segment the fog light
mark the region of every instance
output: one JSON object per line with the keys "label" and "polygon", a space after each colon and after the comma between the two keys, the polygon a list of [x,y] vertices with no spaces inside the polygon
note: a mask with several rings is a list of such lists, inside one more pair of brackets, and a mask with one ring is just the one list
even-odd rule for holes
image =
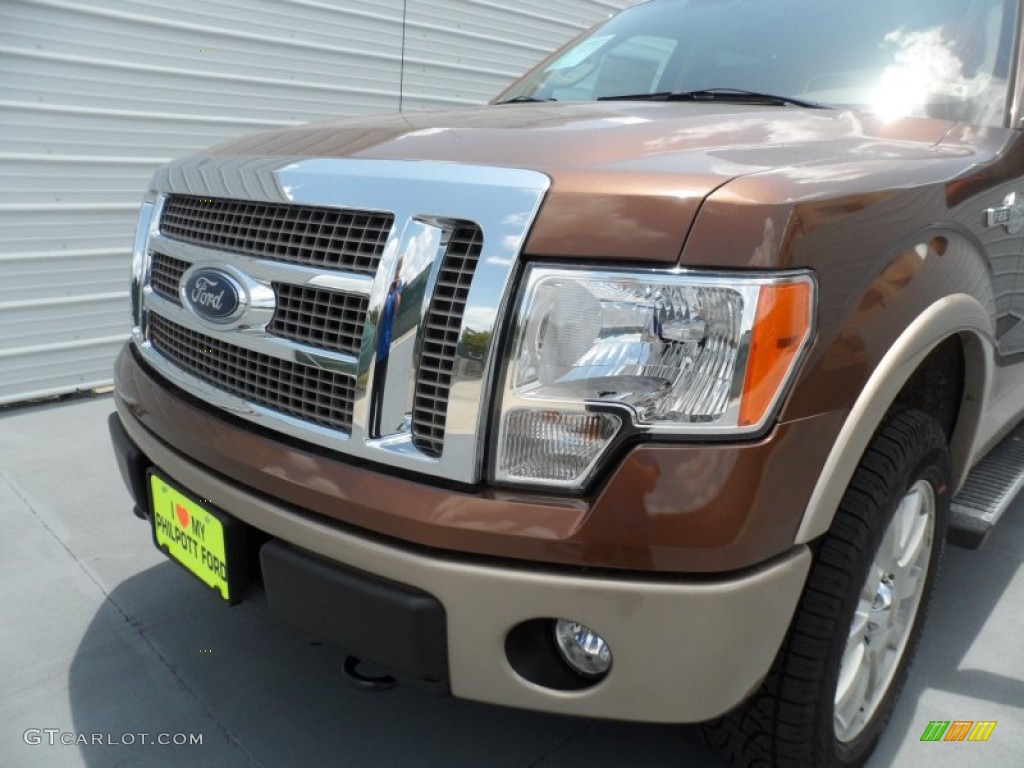
{"label": "fog light", "polygon": [[603,638],[588,627],[577,622],[559,618],[555,623],[554,631],[556,643],[563,658],[576,672],[587,677],[603,677],[609,671],[612,661],[611,650]]}

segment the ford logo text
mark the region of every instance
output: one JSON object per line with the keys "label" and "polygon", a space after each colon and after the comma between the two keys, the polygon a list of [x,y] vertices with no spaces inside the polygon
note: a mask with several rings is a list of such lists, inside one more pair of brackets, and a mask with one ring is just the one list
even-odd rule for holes
{"label": "ford logo text", "polygon": [[224,323],[233,320],[244,306],[245,300],[243,289],[233,277],[223,271],[212,268],[202,268],[192,272],[183,283],[181,292],[184,303],[200,318],[212,323]]}

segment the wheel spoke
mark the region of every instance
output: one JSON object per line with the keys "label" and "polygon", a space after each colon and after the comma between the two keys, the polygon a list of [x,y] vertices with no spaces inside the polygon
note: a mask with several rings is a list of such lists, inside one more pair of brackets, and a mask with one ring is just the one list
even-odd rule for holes
{"label": "wheel spoke", "polygon": [[897,568],[894,580],[894,594],[898,602],[902,602],[912,598],[916,595],[923,582],[924,570],[920,565],[916,563],[904,568]]}
{"label": "wheel spoke", "polygon": [[874,600],[880,585],[882,581],[887,575],[886,569],[876,560],[871,566],[866,580],[860,594],[860,600],[865,603],[870,607]]}
{"label": "wheel spoke", "polygon": [[869,647],[867,655],[867,663],[869,667],[870,687],[877,691],[880,684],[884,683],[887,676],[889,663],[891,658],[889,643],[893,633],[889,632],[879,637],[879,642],[873,644]]}
{"label": "wheel spoke", "polygon": [[864,641],[868,628],[871,609],[871,605],[869,601],[861,600],[858,605],[850,630],[848,642],[848,646],[855,643]]}
{"label": "wheel spoke", "polygon": [[847,730],[853,727],[857,719],[864,712],[869,688],[870,666],[866,644],[862,643],[855,648],[854,658],[850,659],[851,664],[847,668],[845,657],[843,671],[840,678],[835,707],[835,719],[842,729]]}
{"label": "wheel spoke", "polygon": [[927,514],[922,514],[918,511],[909,523],[905,538],[901,543],[898,555],[895,561],[898,567],[906,568],[914,563],[921,556],[923,548],[931,543],[927,534],[930,527],[930,521]]}
{"label": "wheel spoke", "polygon": [[881,542],[873,564],[873,569],[879,571],[883,577],[889,573],[892,563],[896,561],[899,544],[899,527],[900,509],[897,509],[893,522],[887,530]]}

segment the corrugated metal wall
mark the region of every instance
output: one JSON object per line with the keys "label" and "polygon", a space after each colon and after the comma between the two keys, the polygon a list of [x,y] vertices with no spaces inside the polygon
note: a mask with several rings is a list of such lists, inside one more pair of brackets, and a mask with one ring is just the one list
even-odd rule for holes
{"label": "corrugated metal wall", "polygon": [[153,171],[162,162],[242,134],[325,117],[479,104],[493,97],[513,78],[584,27],[635,0],[517,0],[513,7],[496,0],[113,0],[0,0],[0,404],[109,384],[113,357],[128,332],[127,288],[130,247],[138,203]]}

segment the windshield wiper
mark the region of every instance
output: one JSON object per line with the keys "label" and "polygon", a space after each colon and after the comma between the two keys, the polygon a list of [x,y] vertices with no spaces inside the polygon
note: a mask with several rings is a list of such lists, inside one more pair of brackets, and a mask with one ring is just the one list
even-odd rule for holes
{"label": "windshield wiper", "polygon": [[755,104],[773,106],[795,106],[814,109],[828,109],[826,105],[790,97],[731,88],[712,88],[690,91],[668,91],[598,97],[598,101],[632,100],[665,101],[722,102],[742,104]]}
{"label": "windshield wiper", "polygon": [[539,98],[528,96],[517,96],[506,100],[495,103],[495,105],[499,105],[519,103],[537,103],[554,102],[558,99],[550,98]]}

